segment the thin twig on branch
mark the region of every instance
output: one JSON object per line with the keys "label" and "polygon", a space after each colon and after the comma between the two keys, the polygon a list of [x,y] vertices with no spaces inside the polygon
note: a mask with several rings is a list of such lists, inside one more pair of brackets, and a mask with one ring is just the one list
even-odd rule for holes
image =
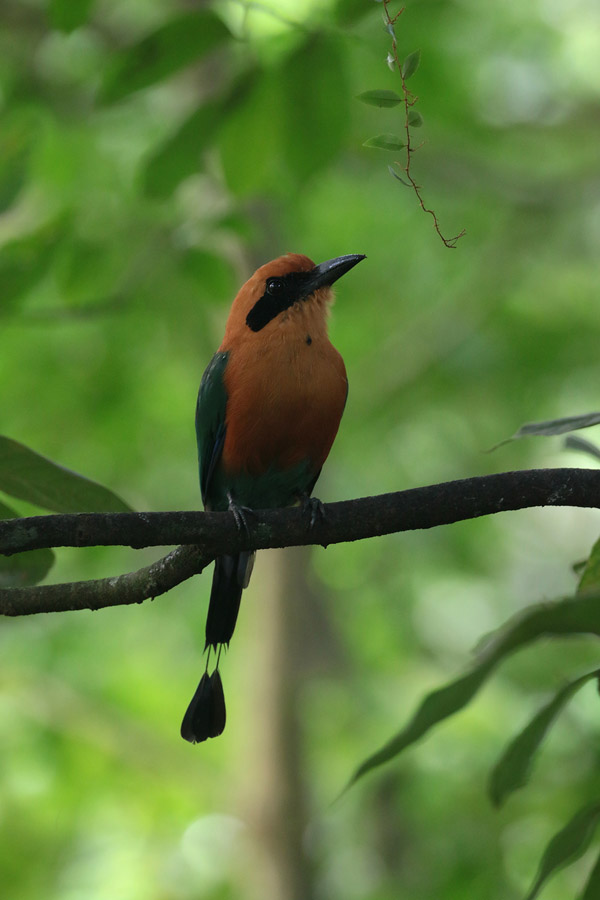
{"label": "thin twig on branch", "polygon": [[139,602],[158,595],[199,572],[216,556],[241,550],[346,542],[398,532],[428,528],[509,510],[545,506],[600,507],[600,469],[561,468],[518,471],[471,478],[360,499],[326,504],[325,516],[308,529],[306,513],[298,508],[260,511],[248,518],[248,530],[239,531],[232,513],[177,512],[50,515],[0,521],[0,553],[8,554],[47,547],[117,545],[136,547],[182,545],[161,560],[136,572],[96,581],[0,590],[0,614],[14,615],[85,608],[95,608]]}
{"label": "thin twig on branch", "polygon": [[398,49],[394,26],[405,10],[403,6],[393,17],[390,12],[389,7],[391,0],[383,0],[384,18],[392,38],[392,45],[391,58],[400,75],[404,100],[406,145],[405,143],[406,157],[405,165],[401,166],[419,202],[421,209],[432,217],[435,230],[446,247],[455,250],[458,240],[467,233],[464,227],[455,237],[447,238],[442,232],[437,215],[433,209],[427,207],[423,198],[421,186],[416,182],[411,170],[412,155],[416,149],[412,143],[410,112],[418,100],[407,87],[402,65],[398,53]]}

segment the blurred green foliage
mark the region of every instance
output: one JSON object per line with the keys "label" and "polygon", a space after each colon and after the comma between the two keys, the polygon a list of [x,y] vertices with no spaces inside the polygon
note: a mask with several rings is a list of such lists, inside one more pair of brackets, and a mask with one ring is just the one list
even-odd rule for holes
{"label": "blurred green foliage", "polygon": [[[525,422],[585,413],[598,408],[598,304],[600,51],[595,0],[572,4],[427,0],[409,5],[395,26],[401,59],[420,48],[420,66],[409,82],[424,120],[412,166],[425,198],[449,234],[468,229],[455,250],[445,249],[411,192],[388,174],[396,154],[362,146],[371,135],[398,131],[402,108],[372,108],[354,100],[360,92],[400,90],[399,76],[385,65],[390,41],[377,3],[353,0],[195,5],[165,0],[5,1],[0,8],[0,376],[4,385],[0,432],[110,488],[136,510],[199,508],[192,412],[201,373],[218,343],[234,291],[256,265],[289,249],[320,260],[357,251],[369,257],[340,287],[330,331],[347,364],[351,392],[342,427],[318,488],[323,500],[340,499],[513,468],[595,462],[561,450],[560,438],[523,440],[483,454]],[[331,805],[357,764],[404,727],[422,697],[461,675],[477,642],[515,612],[576,591],[572,563],[587,557],[600,523],[594,511],[546,509],[510,513],[428,532],[403,534],[313,553],[300,653],[306,661],[294,690],[305,813],[305,896],[367,900],[521,898],[531,889],[542,852],[568,822],[591,826],[584,805],[598,798],[598,698],[584,682],[553,725],[528,786],[495,810],[486,795],[486,779],[506,746],[564,686],[598,667],[595,637],[539,642],[508,659],[466,709]],[[268,569],[258,570],[244,600],[234,646],[224,665],[230,719],[223,738],[195,748],[179,740],[179,722],[200,670],[208,575],[142,607],[34,617],[2,622],[0,680],[0,884],[14,900],[135,900],[293,896],[264,888],[276,854],[261,856],[260,812],[270,803],[259,762],[263,701],[256,676],[265,648],[262,592]],[[158,551],[58,550],[53,580],[75,580],[117,574],[156,558]],[[543,900],[576,897],[595,861],[589,853],[544,885]],[[10,501],[0,514],[38,512],[27,501]]]}

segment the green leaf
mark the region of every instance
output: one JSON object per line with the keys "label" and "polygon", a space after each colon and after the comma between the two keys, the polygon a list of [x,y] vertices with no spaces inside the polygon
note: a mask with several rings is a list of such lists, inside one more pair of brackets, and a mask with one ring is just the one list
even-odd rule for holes
{"label": "green leaf", "polygon": [[345,140],[350,118],[347,101],[350,91],[346,70],[346,57],[339,40],[323,35],[311,35],[309,39],[297,48],[285,61],[279,73],[280,88],[282,95],[282,138],[284,159],[296,182],[304,187],[305,181],[337,159]]}
{"label": "green leaf", "polygon": [[600,538],[594,545],[581,575],[577,590],[578,595],[589,594],[597,594],[600,590]]}
{"label": "green leaf", "polygon": [[88,512],[131,511],[130,507],[119,497],[108,489],[49,460],[22,444],[4,436],[0,436],[0,490],[10,495],[50,510],[65,513]]}
{"label": "green leaf", "polygon": [[512,438],[515,439],[531,435],[540,435],[551,436],[589,427],[600,424],[600,412],[592,413],[538,422],[524,424]]}
{"label": "green leaf", "polygon": [[423,118],[420,112],[411,108],[408,113],[407,122],[410,127],[421,127],[423,124]]}
{"label": "green leaf", "polygon": [[490,637],[480,654],[478,663],[465,675],[426,696],[407,725],[380,749],[365,760],[352,777],[348,786],[373,769],[391,760],[426,734],[430,729],[466,706],[475,695],[497,665],[515,651],[543,636],[561,636],[577,634],[600,634],[600,595],[586,595],[531,607],[522,614],[512,619],[494,635]]}
{"label": "green leaf", "polygon": [[17,108],[12,114],[6,110],[3,114],[3,123],[0,132],[0,213],[9,208],[14,202],[27,181],[30,158],[38,143],[42,125],[42,119],[37,110],[26,108]]}
{"label": "green leaf", "polygon": [[[6,556],[0,555],[0,588],[29,586],[41,582],[55,562],[55,555],[51,549],[41,549]],[[19,515],[15,510],[0,501],[0,519],[14,518]]]}
{"label": "green leaf", "polygon": [[394,107],[404,102],[404,98],[395,92],[390,90],[370,90],[357,95],[356,99],[366,104],[381,107]]}
{"label": "green leaf", "polygon": [[100,100],[110,103],[120,100],[132,93],[161,81],[195,61],[199,60],[232,37],[223,22],[210,10],[205,9],[178,15],[135,44],[118,53],[107,73],[100,94]]}
{"label": "green leaf", "polygon": [[591,679],[600,677],[600,669],[583,676],[560,689],[549,703],[542,708],[508,746],[491,773],[489,791],[492,801],[496,806],[500,806],[510,793],[526,784],[530,775],[535,756],[547,732],[565,705],[578,690]]}
{"label": "green leaf", "polygon": [[216,139],[220,152],[222,165],[228,186],[233,193],[239,196],[247,196],[267,189],[272,190],[273,178],[273,161],[282,158],[281,133],[283,120],[281,86],[278,71],[269,69],[258,73],[238,105],[226,119],[220,129]]}
{"label": "green leaf", "polygon": [[51,549],[40,549],[19,553],[10,556],[0,556],[0,588],[23,587],[37,584],[44,579],[54,564],[55,560],[55,555]]}
{"label": "green leaf", "polygon": [[400,181],[403,185],[407,187],[411,187],[410,183],[403,179],[391,165],[388,165],[388,169],[390,173],[396,180]]}
{"label": "green leaf", "polygon": [[401,69],[402,77],[406,82],[417,70],[420,63],[421,51],[417,50],[405,57]]}
{"label": "green leaf", "polygon": [[148,197],[165,198],[171,195],[183,180],[201,169],[201,154],[211,142],[223,117],[223,108],[220,103],[209,102],[195,110],[172,137],[168,139],[149,160],[143,174],[143,190]]}
{"label": "green leaf", "polygon": [[426,734],[431,727],[466,706],[477,692],[491,671],[493,662],[477,668],[468,674],[429,694],[424,700],[406,727],[374,754],[364,761],[352,777],[350,785],[369,771],[391,760]]}
{"label": "green leaf", "polygon": [[600,856],[599,856],[590,874],[584,890],[579,899],[580,900],[597,900],[600,896]]}
{"label": "green leaf", "polygon": [[554,835],[545,849],[535,881],[531,889],[527,895],[526,900],[534,900],[548,878],[557,870],[579,858],[589,846],[600,816],[600,803],[596,801],[586,805],[576,813],[566,826]]}
{"label": "green leaf", "polygon": [[335,24],[340,27],[346,27],[354,24],[370,14],[369,6],[362,0],[335,0],[333,7],[331,11],[334,17]]}
{"label": "green leaf", "polygon": [[53,28],[69,33],[87,23],[94,0],[50,0],[48,11],[50,22]]}
{"label": "green leaf", "polygon": [[405,143],[397,136],[389,133],[384,133],[370,138],[363,143],[362,146],[394,151],[400,150],[405,147]]}
{"label": "green leaf", "polygon": [[583,452],[591,456],[596,459],[600,460],[600,449],[593,443],[578,436],[570,435],[564,440],[564,448]]}
{"label": "green leaf", "polygon": [[174,134],[163,143],[147,163],[143,175],[143,189],[147,196],[162,198],[170,196],[180,183],[186,178],[200,171],[202,167],[202,154],[213,142],[221,126],[250,93],[258,75],[254,70],[244,72],[228,89],[225,95],[208,101],[194,111],[180,126]]}
{"label": "green leaf", "polygon": [[591,413],[544,421],[527,423],[521,426],[517,432],[508,438],[491,448],[492,451],[514,440],[529,436],[552,436],[561,434],[580,429],[591,427],[600,423],[600,411]]}
{"label": "green leaf", "polygon": [[63,218],[43,225],[40,229],[33,233],[4,245],[0,257],[0,282],[1,286],[0,313],[6,312],[45,276],[56,257],[61,239],[65,236],[68,226]]}
{"label": "green leaf", "polygon": [[19,515],[16,511],[4,503],[0,501],[0,519],[2,519],[18,517]]}

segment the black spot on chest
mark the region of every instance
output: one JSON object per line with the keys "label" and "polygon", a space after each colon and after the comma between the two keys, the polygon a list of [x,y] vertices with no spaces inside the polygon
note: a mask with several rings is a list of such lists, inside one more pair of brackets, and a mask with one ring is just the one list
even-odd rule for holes
{"label": "black spot on chest", "polygon": [[308,346],[309,346],[312,344],[312,340],[311,336],[307,334],[305,341]]}

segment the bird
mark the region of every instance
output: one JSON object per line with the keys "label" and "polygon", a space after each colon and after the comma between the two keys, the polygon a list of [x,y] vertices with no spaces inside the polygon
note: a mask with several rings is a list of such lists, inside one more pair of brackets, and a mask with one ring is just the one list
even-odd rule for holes
{"label": "bird", "polygon": [[[310,526],[322,512],[322,504],[311,494],[336,436],[347,398],[348,384],[343,358],[328,340],[327,319],[333,296],[332,285],[366,256],[360,253],[337,257],[317,265],[303,254],[287,253],[259,267],[238,291],[227,319],[223,341],[204,372],[199,389],[195,418],[202,502],[206,511],[232,511],[239,529],[245,528],[253,510],[303,505],[310,511]],[[219,668],[221,649],[228,646],[236,625],[242,592],[250,579],[255,552],[243,551],[216,557],[205,632],[206,668],[183,719],[180,736],[194,744],[222,734],[226,719],[225,699]],[[209,675],[211,650],[215,655],[215,667]]]}

